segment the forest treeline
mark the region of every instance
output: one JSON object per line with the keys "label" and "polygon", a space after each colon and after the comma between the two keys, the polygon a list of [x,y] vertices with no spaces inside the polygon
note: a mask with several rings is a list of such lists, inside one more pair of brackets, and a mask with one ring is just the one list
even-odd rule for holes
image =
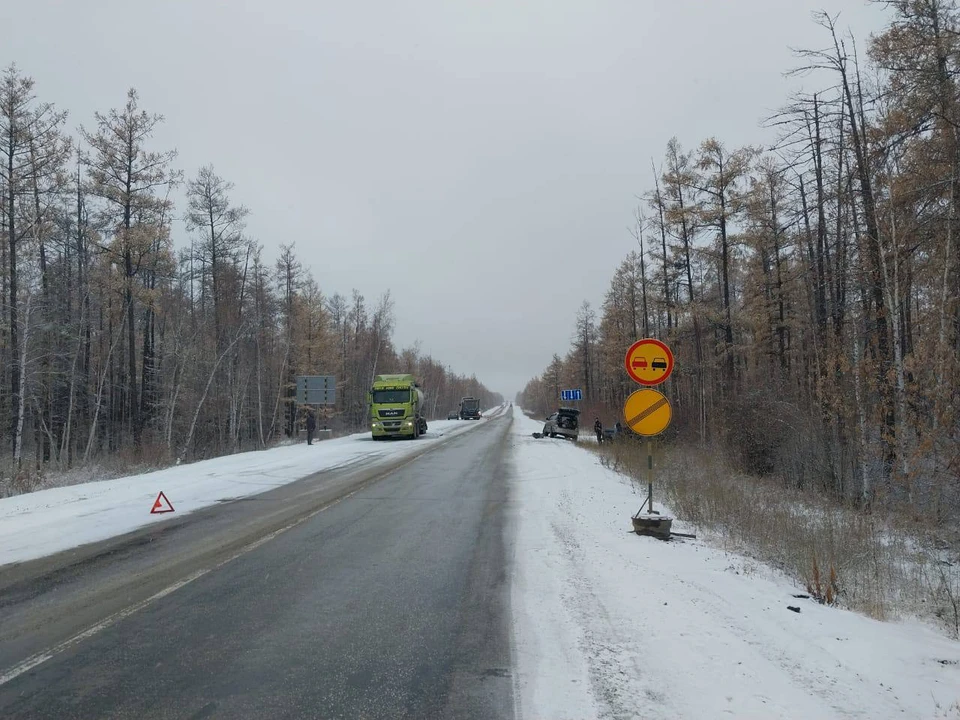
{"label": "forest treeline", "polygon": [[400,350],[392,343],[393,305],[389,290],[372,303],[359,292],[325,294],[290,246],[282,244],[272,260],[244,226],[250,211],[231,200],[233,185],[208,165],[187,176],[177,166],[176,151],[155,147],[154,132],[163,117],[143,110],[136,90],[130,90],[122,107],[99,114],[71,133],[66,112],[38,97],[33,80],[13,65],[3,72],[0,86],[0,496],[31,489],[43,474],[105,459],[153,465],[263,447],[289,434],[301,420],[293,395],[297,374],[334,374],[338,381],[338,405],[325,411],[320,423],[339,430],[366,426],[366,394],[375,373],[412,372],[421,380],[432,416],[445,415],[464,394],[481,397],[485,408],[502,400],[474,377],[459,374],[415,347]]}
{"label": "forest treeline", "polygon": [[674,407],[672,438],[722,450],[740,469],[866,507],[888,504],[944,520],[957,515],[960,498],[960,441],[957,415],[960,369],[960,21],[954,0],[897,0],[884,3],[888,24],[862,47],[826,13],[814,17],[823,30],[823,49],[797,51],[797,66],[789,72],[815,88],[789,97],[778,114],[763,121],[779,138],[773,147],[729,147],[714,137],[688,149],[675,138],[669,141],[631,222],[638,245],[616,269],[599,311],[584,302],[577,318],[571,346],[525,387],[518,401],[539,413],[557,407],[561,388],[582,387],[585,410],[613,425],[633,385],[622,368],[625,349],[637,338],[653,335],[671,344],[678,364],[666,388]]}

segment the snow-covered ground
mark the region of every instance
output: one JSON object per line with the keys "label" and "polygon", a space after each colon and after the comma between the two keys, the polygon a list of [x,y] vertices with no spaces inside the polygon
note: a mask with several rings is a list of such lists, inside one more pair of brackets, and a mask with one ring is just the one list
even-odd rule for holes
{"label": "snow-covered ground", "polygon": [[[511,492],[516,534],[512,570],[512,601],[517,703],[522,720],[606,718],[735,718],[819,720],[830,718],[960,718],[960,644],[919,623],[883,623],[843,610],[792,597],[804,591],[765,566],[692,540],[659,541],[630,533],[630,517],[642,505],[642,496],[625,477],[602,467],[594,454],[567,441],[532,438],[543,425],[516,410],[511,439],[515,474]],[[675,530],[690,531],[677,520]]]}
{"label": "snow-covered ground", "polygon": [[[138,475],[56,488],[0,499],[0,565],[25,561],[112,537],[229,499],[251,496],[294,481],[319,471],[348,466],[366,460],[392,459],[415,453],[447,436],[469,431],[485,421],[430,421],[427,434],[415,442],[374,442],[367,432],[308,445],[304,442],[261,451],[240,453]],[[161,490],[173,506],[176,513],[149,514]],[[502,408],[492,408],[483,414],[488,418],[503,412]]]}

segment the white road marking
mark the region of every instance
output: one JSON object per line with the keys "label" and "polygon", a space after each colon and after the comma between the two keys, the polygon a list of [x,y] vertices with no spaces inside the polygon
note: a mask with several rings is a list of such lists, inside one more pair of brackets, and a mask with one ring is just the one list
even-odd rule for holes
{"label": "white road marking", "polygon": [[[4,672],[0,676],[0,687],[85,640],[106,629],[203,576],[256,549],[285,532],[311,519],[320,513],[350,498],[371,484],[367,482],[360,487],[296,520],[246,545],[229,557],[207,568],[196,571],[142,601],[116,612],[68,639],[28,658]],[[414,455],[412,458],[392,468],[382,475],[374,479],[379,479],[403,468],[439,448],[438,444]],[[498,413],[487,417],[496,417],[504,413]]]}
{"label": "white road marking", "polygon": [[[112,614],[72,637],[26,659],[0,675],[0,687],[107,628],[147,607],[152,603],[165,597],[203,576],[256,549],[273,539],[365,489],[365,485],[266,535],[246,545],[229,557],[209,567],[196,571],[163,589],[146,599]],[[394,469],[400,469],[408,462]]]}

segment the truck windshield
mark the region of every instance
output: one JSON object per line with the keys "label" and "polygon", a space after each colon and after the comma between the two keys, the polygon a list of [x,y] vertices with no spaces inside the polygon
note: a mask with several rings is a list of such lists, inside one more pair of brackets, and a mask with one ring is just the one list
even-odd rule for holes
{"label": "truck windshield", "polygon": [[377,404],[396,403],[406,403],[410,401],[410,390],[404,389],[394,389],[392,390],[374,390],[372,394],[373,396],[373,403]]}
{"label": "truck windshield", "polygon": [[479,400],[465,400],[462,404],[464,410],[472,410],[476,409],[479,405]]}

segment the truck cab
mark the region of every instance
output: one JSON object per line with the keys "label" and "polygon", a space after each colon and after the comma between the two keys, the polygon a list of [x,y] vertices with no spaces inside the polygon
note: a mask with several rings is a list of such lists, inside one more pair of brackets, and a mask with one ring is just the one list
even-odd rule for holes
{"label": "truck cab", "polygon": [[406,374],[377,375],[367,397],[370,408],[370,426],[373,439],[402,438],[414,439],[427,432],[427,424],[424,415],[424,396],[414,376]]}
{"label": "truck cab", "polygon": [[460,420],[473,419],[478,420],[481,418],[480,405],[479,399],[471,397],[462,397],[460,404]]}

